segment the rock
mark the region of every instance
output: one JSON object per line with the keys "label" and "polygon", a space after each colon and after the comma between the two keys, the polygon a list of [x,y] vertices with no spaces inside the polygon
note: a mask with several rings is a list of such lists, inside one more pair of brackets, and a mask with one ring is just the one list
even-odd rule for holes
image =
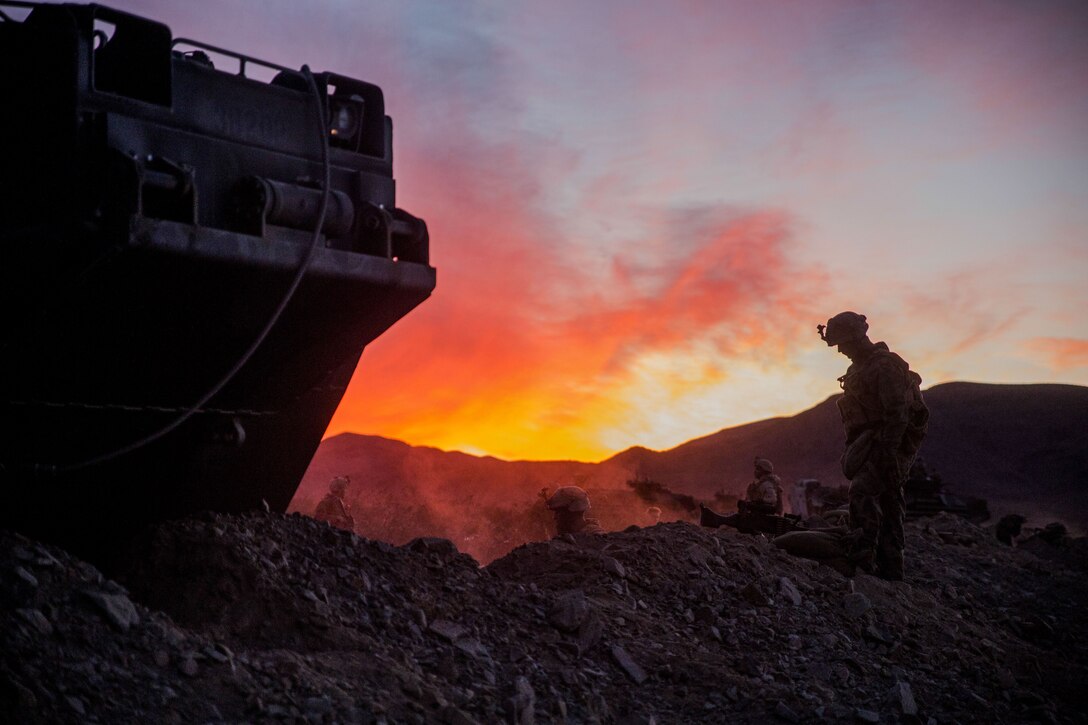
{"label": "rock", "polygon": [[892,644],[895,640],[882,628],[873,623],[868,625],[865,629],[863,633],[866,638],[882,644]]}
{"label": "rock", "polygon": [[[1080,572],[1014,548],[944,546],[911,521],[906,524],[912,576],[911,586],[891,585],[864,574],[850,581],[817,564],[789,557],[733,531],[707,532],[682,522],[566,543],[529,543],[482,569],[460,553],[448,558],[424,545],[388,547],[295,517],[262,514],[170,521],[139,547],[141,568],[118,573],[119,585],[57,548],[58,565],[39,570],[36,558],[21,564],[40,581],[35,590],[15,574],[14,535],[0,530],[0,600],[10,603],[0,620],[5,657],[0,667],[0,720],[19,722],[391,722],[464,724],[502,722],[649,722],[653,712],[668,722],[855,722],[860,708],[884,722],[1077,722],[1080,710],[1066,690],[1085,670],[1070,654],[1084,650],[1088,628],[1079,621],[1088,586]],[[124,632],[83,591],[129,599],[142,621]],[[631,567],[623,579],[605,570],[606,555]],[[68,697],[80,699],[86,714],[73,712]],[[955,581],[956,599],[944,596],[947,581]],[[1047,650],[1030,646],[1033,637],[1052,643]],[[850,615],[847,601],[869,602]],[[47,639],[39,615],[54,628]],[[913,702],[913,687],[927,700]],[[38,558],[36,543],[23,547]]]}
{"label": "rock", "polygon": [[589,615],[579,628],[577,634],[577,644],[579,656],[584,654],[600,641],[604,631],[604,625],[601,619],[595,612],[591,611]]}
{"label": "rock", "polygon": [[488,650],[478,639],[472,638],[459,638],[454,644],[458,650],[476,659],[490,659],[490,654]]}
{"label": "rock", "polygon": [[473,717],[463,710],[453,705],[448,705],[442,712],[442,722],[448,725],[479,725],[478,721],[473,718]]}
{"label": "rock", "polygon": [[452,557],[459,553],[455,545],[449,539],[438,537],[417,537],[406,544],[405,548],[415,552],[437,554],[444,557]]}
{"label": "rock", "polygon": [[614,558],[609,556],[601,556],[601,564],[605,571],[621,579],[626,578],[627,574],[625,569],[621,562]]}
{"label": "rock", "polygon": [[408,675],[401,684],[401,690],[408,695],[414,700],[418,701],[422,696],[423,689],[418,678]]}
{"label": "rock", "polygon": [[613,658],[631,680],[638,684],[642,684],[649,676],[644,669],[635,662],[622,646],[614,644],[611,648],[611,653]]}
{"label": "rock", "polygon": [[468,629],[456,623],[439,619],[431,623],[428,629],[447,641],[451,643],[468,634]]}
{"label": "rock", "polygon": [[860,708],[855,710],[855,719],[861,722],[874,723],[880,723],[880,717],[879,713],[869,710]]}
{"label": "rock", "polygon": [[760,580],[757,579],[750,582],[742,589],[740,593],[743,598],[751,604],[758,607],[766,607],[772,604],[771,600],[765,593],[762,588]]}
{"label": "rock", "polygon": [[333,712],[333,702],[329,697],[325,696],[307,698],[303,704],[303,709],[307,716],[312,717],[319,717]]}
{"label": "rock", "polygon": [[870,601],[863,593],[857,592],[853,592],[843,597],[843,606],[847,615],[853,618],[857,618],[868,612],[871,607]]}
{"label": "rock", "polygon": [[506,702],[507,714],[511,721],[517,725],[535,725],[535,693],[527,678],[520,676],[515,679],[515,692]]}
{"label": "rock", "polygon": [[229,658],[215,647],[210,646],[203,649],[203,654],[207,657],[220,664],[228,662]]}
{"label": "rock", "polygon": [[72,696],[66,696],[65,700],[71,710],[80,716],[84,716],[86,713],[86,708],[83,702],[80,698]]}
{"label": "rock", "polygon": [[712,624],[717,620],[719,611],[715,608],[707,605],[701,605],[694,610],[694,620],[702,624]]}
{"label": "rock", "polygon": [[778,701],[775,707],[774,713],[779,719],[793,723],[800,722],[801,718],[787,705],[783,701]]}
{"label": "rock", "polygon": [[565,632],[576,632],[590,614],[590,607],[584,592],[580,588],[561,595],[552,605],[547,614],[547,621],[558,630]]}
{"label": "rock", "polygon": [[138,613],[130,599],[123,594],[111,594],[90,590],[84,590],[85,597],[91,601],[113,626],[123,632],[127,632],[131,627],[139,624],[140,618]]}
{"label": "rock", "polygon": [[800,592],[792,581],[786,577],[779,578],[779,594],[786,601],[795,606],[800,606],[803,600]]}
{"label": "rock", "polygon": [[31,608],[33,609],[20,609],[16,610],[18,615],[37,630],[39,633],[47,636],[53,634],[53,626],[40,610]]}
{"label": "rock", "polygon": [[910,684],[904,681],[898,681],[892,687],[888,694],[888,699],[894,707],[898,709],[903,715],[914,716],[918,715],[918,709],[912,691]]}
{"label": "rock", "polygon": [[1017,686],[1017,681],[1014,675],[1007,669],[1002,668],[997,671],[997,679],[999,686],[1005,690],[1010,690]]}
{"label": "rock", "polygon": [[199,667],[196,661],[191,654],[185,656],[181,661],[179,665],[179,670],[188,677],[195,677],[199,672]]}
{"label": "rock", "polygon": [[35,588],[39,586],[38,580],[31,573],[21,566],[16,566],[14,570],[17,577],[27,584]]}

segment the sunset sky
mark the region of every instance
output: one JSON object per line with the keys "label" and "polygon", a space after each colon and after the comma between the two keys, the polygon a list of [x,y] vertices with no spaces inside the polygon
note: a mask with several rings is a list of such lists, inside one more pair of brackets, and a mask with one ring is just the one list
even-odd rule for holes
{"label": "sunset sky", "polygon": [[1021,2],[792,1],[706,2],[466,1],[118,0],[105,4],[165,21],[175,33],[284,64],[334,71],[380,84],[394,125],[398,205],[428,220],[439,286],[432,298],[369,347],[328,434],[352,431],[508,458],[600,459],[634,444],[663,449],[736,424],[800,411],[835,393],[847,361],[819,341],[814,326],[846,308],[868,315],[873,339],[885,339],[918,370],[927,386],[946,381],[1088,383],[1088,4],[1082,0]]}

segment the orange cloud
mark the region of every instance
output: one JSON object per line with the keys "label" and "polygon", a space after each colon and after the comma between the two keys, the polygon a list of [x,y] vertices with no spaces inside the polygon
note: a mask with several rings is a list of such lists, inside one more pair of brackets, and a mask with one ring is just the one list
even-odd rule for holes
{"label": "orange cloud", "polygon": [[[600,278],[562,263],[563,239],[547,244],[536,238],[532,224],[510,220],[532,218],[532,212],[507,196],[505,214],[488,236],[466,237],[474,226],[455,216],[431,227],[449,226],[442,243],[459,252],[449,275],[440,263],[440,285],[435,297],[371,346],[329,432],[365,431],[444,448],[475,448],[505,457],[598,458],[612,452],[599,442],[600,431],[630,415],[654,415],[629,397],[636,364],[648,354],[667,354],[683,359],[697,343],[709,342],[722,357],[759,347],[770,355],[785,348],[785,330],[803,305],[811,276],[791,267],[789,217],[781,212],[730,213],[722,209],[662,215],[659,234],[671,234],[670,245],[639,244],[640,258],[615,258],[610,271]],[[712,359],[701,363],[698,375],[683,378],[691,387],[721,380],[725,364]],[[662,381],[662,388],[675,389],[677,379]]]}
{"label": "orange cloud", "polygon": [[1040,337],[1028,341],[1027,346],[1032,352],[1045,355],[1049,360],[1050,367],[1057,371],[1062,371],[1084,367],[1088,367],[1088,340],[1072,338]]}

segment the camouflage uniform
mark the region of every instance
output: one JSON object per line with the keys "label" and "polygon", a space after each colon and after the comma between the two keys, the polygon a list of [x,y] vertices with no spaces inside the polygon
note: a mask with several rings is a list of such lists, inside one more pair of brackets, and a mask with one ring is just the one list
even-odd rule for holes
{"label": "camouflage uniform", "polygon": [[864,316],[844,312],[828,322],[828,345],[837,344],[831,335],[834,321],[850,314],[862,332],[854,340],[865,340],[853,348],[852,363],[840,381],[844,393],[838,404],[846,435],[846,448],[842,457],[843,474],[850,480],[849,499],[851,535],[850,559],[860,567],[889,579],[902,579],[903,573],[904,535],[903,531],[904,507],[903,484],[926,433],[928,413],[919,389],[921,379],[901,357],[890,351],[884,342],[871,344],[865,334]]}
{"label": "camouflage uniform", "polygon": [[343,500],[343,496],[346,491],[348,481],[346,477],[337,477],[330,484],[330,491],[319,503],[315,509],[314,518],[328,523],[338,528],[354,531],[354,520]]}
{"label": "camouflage uniform", "polygon": [[779,515],[783,513],[781,479],[773,473],[773,466],[769,460],[757,457],[755,464],[755,478],[749,485],[746,492],[746,496],[748,503],[756,505],[752,508]]}
{"label": "camouflage uniform", "polygon": [[578,486],[565,486],[560,488],[552,495],[545,500],[546,507],[554,513],[557,535],[581,533],[604,533],[597,519],[585,517],[585,513],[590,509],[590,502],[587,493]]}

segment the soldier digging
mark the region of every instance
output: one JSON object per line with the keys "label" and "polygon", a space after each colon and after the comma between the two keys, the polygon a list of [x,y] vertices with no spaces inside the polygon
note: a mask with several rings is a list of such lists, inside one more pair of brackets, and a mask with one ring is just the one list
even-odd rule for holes
{"label": "soldier digging", "polygon": [[318,504],[314,514],[314,518],[328,523],[338,528],[354,531],[354,520],[343,499],[350,479],[346,476],[337,476],[332,479],[329,485],[329,492]]}
{"label": "soldier digging", "polygon": [[904,505],[903,486],[908,472],[926,434],[929,412],[920,393],[921,379],[900,356],[890,351],[884,342],[873,343],[867,336],[868,326],[865,316],[847,311],[834,316],[824,325],[816,326],[822,339],[852,361],[846,373],[839,380],[844,393],[838,404],[846,435],[846,447],[841,459],[843,473],[851,482],[849,491],[850,525],[847,558],[859,568],[888,580],[902,580],[904,567]]}

